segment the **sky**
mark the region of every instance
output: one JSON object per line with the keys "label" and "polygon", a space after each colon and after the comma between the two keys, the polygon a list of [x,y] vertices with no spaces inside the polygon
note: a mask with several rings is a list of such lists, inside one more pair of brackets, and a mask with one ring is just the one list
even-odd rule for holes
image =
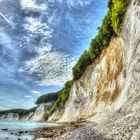
{"label": "sky", "polygon": [[34,103],[39,96],[50,92],[54,92],[60,90],[64,85],[66,81],[72,79],[72,68],[75,64],[78,59],[85,49],[88,49],[91,39],[96,36],[98,32],[97,28],[101,25],[103,19],[107,12],[107,0],[38,0],[0,0],[0,110],[6,109],[17,108],[29,108],[34,106]]}

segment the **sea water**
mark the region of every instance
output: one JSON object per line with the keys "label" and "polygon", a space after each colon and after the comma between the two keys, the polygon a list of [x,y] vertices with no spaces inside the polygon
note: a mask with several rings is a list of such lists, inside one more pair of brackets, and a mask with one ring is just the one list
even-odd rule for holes
{"label": "sea water", "polygon": [[38,122],[28,121],[12,121],[0,120],[0,140],[5,140],[7,139],[12,140],[16,140],[20,138],[20,139],[25,140],[32,140],[34,139],[34,135],[33,137],[32,135],[28,133],[20,136],[16,136],[15,134],[11,134],[11,133],[15,133],[19,131],[32,131],[38,128],[43,128],[51,126],[51,124],[47,123]]}

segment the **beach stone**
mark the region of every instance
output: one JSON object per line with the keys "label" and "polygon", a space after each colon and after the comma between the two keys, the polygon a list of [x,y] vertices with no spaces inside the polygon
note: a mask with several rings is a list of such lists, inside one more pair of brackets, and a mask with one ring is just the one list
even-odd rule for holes
{"label": "beach stone", "polygon": [[7,127],[6,129],[1,129],[4,131],[8,131]]}

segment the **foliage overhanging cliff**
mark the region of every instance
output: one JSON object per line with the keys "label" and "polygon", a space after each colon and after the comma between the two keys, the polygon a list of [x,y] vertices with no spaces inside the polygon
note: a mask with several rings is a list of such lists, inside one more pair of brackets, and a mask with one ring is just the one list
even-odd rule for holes
{"label": "foliage overhanging cliff", "polygon": [[119,35],[121,24],[125,13],[130,0],[109,0],[108,6],[109,10],[107,15],[104,19],[101,27],[98,34],[95,39],[92,40],[90,46],[89,50],[86,50],[79,59],[77,63],[74,67],[73,70],[73,74],[74,80],[78,80],[82,75],[87,67],[89,65],[94,62],[97,58],[102,52],[104,48],[106,48],[109,44],[111,37],[114,36]]}

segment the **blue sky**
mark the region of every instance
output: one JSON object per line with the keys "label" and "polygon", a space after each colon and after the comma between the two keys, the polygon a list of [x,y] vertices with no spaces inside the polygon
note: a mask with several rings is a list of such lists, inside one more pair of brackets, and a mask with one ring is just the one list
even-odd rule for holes
{"label": "blue sky", "polygon": [[97,27],[101,25],[103,19],[107,12],[107,0],[37,0],[0,0],[0,109],[23,108],[29,108],[33,106],[36,99],[41,95],[49,92],[53,92],[61,89],[66,81],[72,78],[72,68],[83,51],[89,47],[90,41],[97,33]]}

